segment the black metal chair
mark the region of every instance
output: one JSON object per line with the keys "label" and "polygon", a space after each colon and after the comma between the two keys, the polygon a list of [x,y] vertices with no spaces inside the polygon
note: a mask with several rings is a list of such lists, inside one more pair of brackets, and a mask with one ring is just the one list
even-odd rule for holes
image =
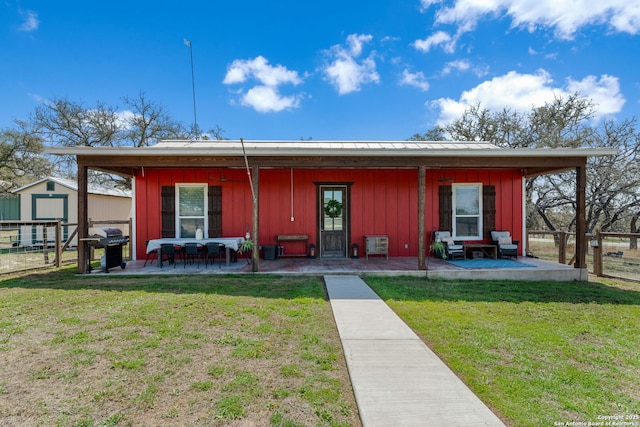
{"label": "black metal chair", "polygon": [[221,268],[222,262],[222,256],[225,251],[225,245],[217,242],[207,242],[206,246],[205,265],[206,269],[208,264],[209,259],[212,259],[212,264],[216,263],[215,262],[215,257],[217,256],[220,262],[218,267]]}
{"label": "black metal chair", "polygon": [[161,244],[159,262],[161,269],[165,259],[171,263],[173,263],[174,269],[176,264],[179,257],[182,256],[182,246],[177,246],[173,244]]}
{"label": "black metal chair", "polygon": [[197,243],[186,243],[184,246],[184,268],[186,268],[187,261],[188,263],[190,260],[192,265],[194,259],[198,260],[197,261],[197,268],[199,268],[199,260],[204,256],[204,251],[201,245]]}
{"label": "black metal chair", "polygon": [[[159,250],[155,249],[146,254],[146,258],[143,267],[146,267],[146,264],[149,260],[150,262],[150,266],[153,262],[153,260],[158,258],[158,251]],[[147,240],[146,243],[145,247],[148,247],[149,240]]]}

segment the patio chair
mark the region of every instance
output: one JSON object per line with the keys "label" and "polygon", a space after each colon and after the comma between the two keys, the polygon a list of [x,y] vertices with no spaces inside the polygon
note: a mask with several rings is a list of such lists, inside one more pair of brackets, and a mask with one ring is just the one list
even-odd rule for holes
{"label": "patio chair", "polygon": [[464,248],[463,244],[454,240],[449,231],[435,231],[435,242],[441,242],[445,244],[445,254],[447,258],[452,260],[461,259],[465,259],[465,255]]}
{"label": "patio chair", "polygon": [[207,242],[206,246],[205,265],[206,269],[210,258],[212,261],[210,262],[214,265],[216,256],[220,259],[219,268],[221,268],[222,262],[222,256],[225,251],[225,245],[217,242]]}
{"label": "patio chair", "polygon": [[513,240],[511,236],[509,231],[491,231],[492,244],[497,246],[497,258],[501,259],[505,257],[509,257],[518,258],[518,247],[519,241]]}
{"label": "patio chair", "polygon": [[189,260],[192,265],[194,258],[197,262],[197,268],[199,268],[199,263],[204,254],[204,251],[201,245],[197,243],[193,243],[189,242],[190,243],[185,243],[184,248],[184,268],[186,268],[186,265]]}
{"label": "patio chair", "polygon": [[159,263],[161,269],[163,266],[163,262],[165,259],[171,263],[173,263],[174,269],[177,262],[177,260],[182,254],[182,246],[177,246],[173,244],[161,244],[160,252],[160,256]]}
{"label": "patio chair", "polygon": [[[158,250],[156,249],[153,250],[147,253],[144,265],[142,266],[146,268],[146,264],[149,260],[150,262],[150,266],[155,258],[157,261],[158,254]],[[145,246],[146,247],[147,247],[149,242],[147,239]]]}

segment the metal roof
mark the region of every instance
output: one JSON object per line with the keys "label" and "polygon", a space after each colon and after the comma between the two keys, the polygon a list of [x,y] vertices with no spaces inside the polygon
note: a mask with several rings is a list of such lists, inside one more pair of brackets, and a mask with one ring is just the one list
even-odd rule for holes
{"label": "metal roof", "polygon": [[167,140],[150,147],[49,147],[45,150],[48,154],[65,155],[73,154],[77,155],[164,156],[243,156],[243,150],[249,156],[324,156],[328,157],[341,156],[417,156],[435,157],[442,156],[478,157],[482,156],[497,157],[582,157],[603,156],[616,154],[618,150],[607,148],[503,148],[485,141],[318,141],[254,140],[250,141],[228,140]]}
{"label": "metal roof", "polygon": [[[18,193],[39,184],[47,181],[51,181],[75,191],[78,191],[78,186],[77,182],[69,179],[54,177],[46,177],[21,187],[12,191],[12,193]],[[101,186],[92,184],[88,184],[88,193],[93,194],[110,196],[132,198],[131,191]]]}

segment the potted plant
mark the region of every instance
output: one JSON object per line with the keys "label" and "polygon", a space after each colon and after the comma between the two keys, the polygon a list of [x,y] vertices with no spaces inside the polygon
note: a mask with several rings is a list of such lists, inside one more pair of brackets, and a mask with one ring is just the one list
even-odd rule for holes
{"label": "potted plant", "polygon": [[434,256],[439,257],[443,259],[447,259],[446,247],[445,243],[444,243],[440,241],[432,242],[429,248],[430,250],[434,255]]}
{"label": "potted plant", "polygon": [[[242,242],[238,249],[238,252],[242,254],[251,254],[254,248],[254,241],[250,239],[247,239]],[[251,256],[247,257],[247,264],[248,262],[249,264]]]}

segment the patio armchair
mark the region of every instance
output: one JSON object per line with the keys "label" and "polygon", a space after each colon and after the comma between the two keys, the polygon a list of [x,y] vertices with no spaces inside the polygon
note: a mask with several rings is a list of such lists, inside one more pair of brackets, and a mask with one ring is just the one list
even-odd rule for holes
{"label": "patio armchair", "polygon": [[513,240],[511,236],[509,231],[491,231],[492,244],[497,247],[497,258],[501,259],[505,257],[509,257],[518,258],[518,248],[519,240]]}
{"label": "patio armchair", "polygon": [[435,242],[442,242],[445,246],[445,254],[447,259],[455,260],[458,259],[465,259],[464,247],[462,243],[454,240],[449,231],[435,231]]}

